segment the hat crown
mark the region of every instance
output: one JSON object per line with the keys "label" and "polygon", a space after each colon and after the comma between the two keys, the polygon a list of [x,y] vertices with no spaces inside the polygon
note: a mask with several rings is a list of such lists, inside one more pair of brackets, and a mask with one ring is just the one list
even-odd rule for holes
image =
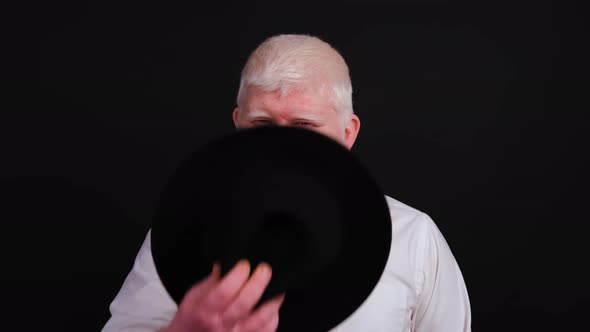
{"label": "hat crown", "polygon": [[324,136],[310,131],[285,127],[247,129],[222,138],[199,149],[180,165],[163,191],[155,213],[151,236],[152,252],[157,272],[170,296],[179,304],[190,287],[210,273],[212,264],[217,261],[225,272],[232,268],[238,260],[248,259],[252,265],[265,261],[272,265],[273,276],[262,297],[262,301],[285,291],[287,299],[281,308],[280,332],[320,332],[330,330],[349,316],[365,301],[381,277],[389,255],[391,240],[391,221],[388,207],[382,192],[368,172],[343,146]]}

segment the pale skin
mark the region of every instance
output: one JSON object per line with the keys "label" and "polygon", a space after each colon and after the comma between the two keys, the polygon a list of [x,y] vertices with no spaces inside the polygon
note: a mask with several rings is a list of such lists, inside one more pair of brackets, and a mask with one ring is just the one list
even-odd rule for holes
{"label": "pale skin", "polygon": [[[160,332],[275,332],[279,323],[279,310],[285,298],[285,293],[263,303],[259,307],[254,308],[260,299],[272,276],[272,268],[267,264],[261,262],[251,274],[251,265],[246,261],[240,261],[221,279],[219,266],[215,265],[210,275],[193,286],[185,295],[171,324]],[[342,115],[335,110],[329,98],[322,95],[294,91],[282,96],[275,92],[267,92],[255,87],[249,87],[243,101],[233,112],[233,119],[236,129],[270,125],[298,127],[315,131],[329,137],[351,150],[360,129],[360,120],[354,113],[346,122],[342,121]]]}
{"label": "pale skin", "polygon": [[299,127],[315,131],[325,135],[342,144],[347,148],[351,149],[357,137],[360,127],[360,120],[354,113],[345,123],[341,120],[343,115],[335,110],[329,98],[325,95],[301,92],[296,90],[283,96],[276,92],[267,92],[255,87],[248,87],[243,102],[233,111],[233,121],[236,128],[249,128],[264,125],[287,126]]}

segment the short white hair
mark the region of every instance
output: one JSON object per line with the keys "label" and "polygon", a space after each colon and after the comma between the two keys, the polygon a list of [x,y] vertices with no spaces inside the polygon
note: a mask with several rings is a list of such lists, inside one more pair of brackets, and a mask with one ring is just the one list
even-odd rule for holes
{"label": "short white hair", "polygon": [[287,94],[290,89],[309,89],[315,92],[328,93],[335,110],[343,115],[346,120],[353,114],[352,95],[352,88],[348,66],[340,53],[329,44],[317,37],[299,34],[284,34],[271,37],[262,42],[250,55],[242,71],[237,99],[238,107],[242,104],[247,88],[253,86],[269,92],[277,91],[282,95]]}

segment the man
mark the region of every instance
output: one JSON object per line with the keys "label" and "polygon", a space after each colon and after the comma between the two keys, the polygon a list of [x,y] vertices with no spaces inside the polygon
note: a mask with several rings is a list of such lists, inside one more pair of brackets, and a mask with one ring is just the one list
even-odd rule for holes
{"label": "man", "polygon": [[[233,113],[233,121],[237,129],[268,125],[295,126],[316,131],[329,137],[350,149],[354,143],[360,128],[360,120],[352,111],[352,89],[347,65],[339,53],[328,44],[318,38],[304,35],[279,35],[266,40],[252,53],[242,72],[236,108]],[[357,311],[332,331],[339,332],[384,331],[395,332],[456,332],[471,331],[470,307],[467,291],[459,268],[444,238],[428,215],[386,196],[392,219],[392,238],[391,253],[382,277],[369,297]],[[199,282],[188,292],[178,307],[167,294],[157,275],[151,253],[149,232],[131,271],[110,307],[112,316],[104,328],[104,332],[118,331],[215,332],[275,331],[279,323],[279,310],[285,296],[273,298],[252,310],[272,277],[271,267],[265,264],[256,267],[251,275],[249,262],[241,261],[224,277],[220,278],[219,266],[214,266],[210,276]]]}

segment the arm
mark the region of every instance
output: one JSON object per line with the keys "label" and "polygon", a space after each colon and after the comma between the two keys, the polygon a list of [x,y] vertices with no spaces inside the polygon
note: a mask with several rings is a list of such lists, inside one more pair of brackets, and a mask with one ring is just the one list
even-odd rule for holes
{"label": "arm", "polygon": [[140,250],[133,267],[117,296],[110,305],[111,317],[101,332],[194,332],[198,331],[209,332],[271,332],[277,329],[279,318],[278,313],[283,301],[283,294],[268,300],[255,310],[253,310],[271,279],[271,267],[262,262],[251,275],[248,261],[240,262],[221,279],[219,265],[214,267],[211,275],[195,284],[186,294],[179,307],[167,293],[158,276],[151,252],[150,231]]}
{"label": "arm", "polygon": [[464,280],[458,265],[445,239],[430,217],[422,213],[421,220],[424,229],[423,236],[420,240],[416,265],[418,269],[416,277],[417,290],[419,290],[417,307],[414,313],[413,322],[414,327],[413,331],[420,332],[471,332],[471,313],[468,295]]}
{"label": "arm", "polygon": [[177,305],[168,294],[164,288],[157,274],[151,252],[150,230],[140,249],[133,266],[122,287],[110,306],[111,317],[103,328],[102,332],[119,332],[123,331],[144,332],[155,332],[168,325],[176,313]]}

